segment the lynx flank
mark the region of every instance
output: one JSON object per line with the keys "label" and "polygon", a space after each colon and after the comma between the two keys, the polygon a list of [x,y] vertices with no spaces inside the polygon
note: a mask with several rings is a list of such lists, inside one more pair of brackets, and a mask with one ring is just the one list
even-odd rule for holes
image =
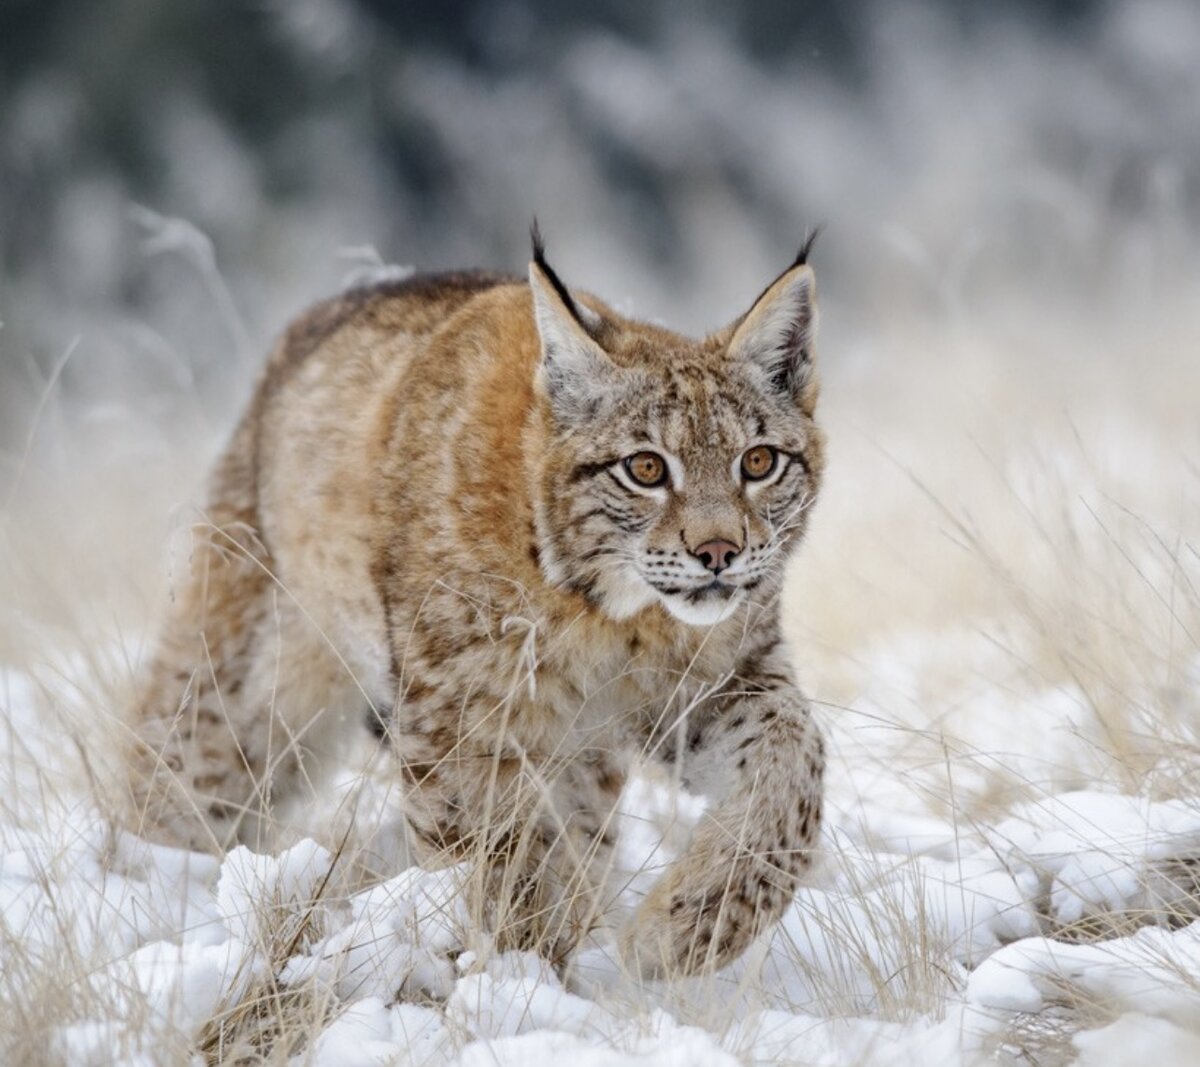
{"label": "lynx flank", "polygon": [[560,961],[603,914],[614,839],[613,811],[632,758],[661,762],[711,801],[686,850],[659,880],[620,935],[625,961],[645,976],[705,971],[733,960],[787,905],[808,865],[820,822],[823,747],[780,640],[778,600],[786,558],[801,537],[822,476],[824,440],[814,421],[817,386],[812,347],[816,316],[808,246],[737,321],[699,342],[622,316],[592,296],[568,291],[547,263],[536,232],[528,280],[482,273],[427,275],[353,291],[316,307],[285,332],[211,481],[206,519],[140,693],[131,775],[139,827],[158,838],[207,849],[256,838],[258,819],[335,761],[340,739],[369,718],[395,751],[409,833],[425,864],[474,860],[473,900],[501,946],[535,946]]}

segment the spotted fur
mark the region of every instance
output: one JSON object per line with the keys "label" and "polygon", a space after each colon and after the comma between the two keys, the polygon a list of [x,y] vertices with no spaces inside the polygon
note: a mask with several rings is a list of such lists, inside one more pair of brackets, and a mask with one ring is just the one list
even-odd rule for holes
{"label": "spotted fur", "polygon": [[[806,250],[732,325],[699,341],[623,317],[591,296],[568,292],[537,246],[528,281],[478,273],[423,276],[350,293],[312,309],[285,333],[211,482],[206,523],[198,528],[190,575],[173,601],[142,691],[130,768],[139,827],[194,848],[257,840],[259,819],[335,763],[340,741],[367,719],[395,750],[410,835],[426,863],[476,860],[475,900],[502,945],[536,945],[561,958],[601,916],[614,838],[612,814],[632,756],[663,762],[712,801],[687,850],[658,883],[621,936],[626,959],[644,974],[692,973],[731,961],[788,903],[808,863],[819,826],[823,761],[820,740],[781,644],[777,603],[785,561],[801,537],[822,478],[824,441],[815,423],[814,287]],[[667,484],[649,488],[634,482],[625,458],[648,449],[664,461]],[[748,448],[765,443],[778,451],[770,477],[751,483],[738,465]],[[714,574],[698,547],[716,542],[738,549],[727,569]]]}

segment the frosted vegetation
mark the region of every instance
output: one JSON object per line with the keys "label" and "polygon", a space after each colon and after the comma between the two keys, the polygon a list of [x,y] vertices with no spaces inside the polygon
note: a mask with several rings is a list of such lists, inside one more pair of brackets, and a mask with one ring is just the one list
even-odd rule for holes
{"label": "frosted vegetation", "polygon": [[[558,32],[532,63],[527,41],[546,29],[518,6],[470,24],[484,61],[388,37],[358,5],[307,0],[261,9],[288,115],[256,128],[186,63],[130,117],[152,163],[138,173],[81,150],[98,107],[59,64],[9,78],[0,124],[0,167],[9,184],[0,243],[0,1054],[3,1062],[395,1064],[1190,1063],[1200,1059],[1200,504],[1200,138],[1200,12],[1186,0],[1116,4],[1055,28],[1011,15],[964,21],[902,4],[866,9],[853,54],[815,52],[803,37],[757,52],[721,23],[652,24],[641,37],[591,29]],[[776,932],[730,969],[710,978],[642,987],[623,975],[601,930],[562,977],[532,955],[495,954],[455,892],[463,872],[409,869],[390,825],[394,786],[369,743],[314,805],[281,828],[277,854],[208,857],[156,847],[112,827],[113,749],[158,606],[184,556],[201,476],[235,416],[268,339],[308,300],[382,271],[472,265],[523,269],[526,225],[536,210],[561,273],[631,312],[698,332],[729,319],[787,259],[809,225],[827,225],[814,259],[823,301],[824,420],[832,441],[829,480],[785,604],[789,633],[831,743],[828,821],[819,871]],[[640,777],[623,800],[619,917],[684,840],[701,802]],[[390,158],[378,130],[404,129],[405,160]],[[137,40],[136,19],[114,19],[110,31]]]}

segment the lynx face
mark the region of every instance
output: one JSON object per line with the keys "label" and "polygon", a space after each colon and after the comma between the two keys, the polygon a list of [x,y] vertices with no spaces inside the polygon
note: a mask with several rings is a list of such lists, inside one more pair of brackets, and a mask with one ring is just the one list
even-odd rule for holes
{"label": "lynx face", "polygon": [[810,354],[815,318],[811,270],[802,264],[783,275],[739,322],[700,343],[628,322],[612,323],[574,302],[548,270],[535,263],[532,281],[543,355],[540,379],[551,412],[552,436],[541,483],[538,520],[544,570],[552,581],[580,590],[615,618],[628,617],[658,600],[676,618],[691,625],[712,625],[729,617],[746,598],[777,584],[789,550],[801,535],[818,488],[822,440],[811,415],[817,394]]}

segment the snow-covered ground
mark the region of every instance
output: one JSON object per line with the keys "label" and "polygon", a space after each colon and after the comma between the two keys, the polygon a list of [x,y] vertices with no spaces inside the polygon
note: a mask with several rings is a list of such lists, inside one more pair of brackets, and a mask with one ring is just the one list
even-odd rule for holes
{"label": "snow-covered ground", "polygon": [[[948,1064],[1005,1061],[1033,1048],[1043,1063],[1078,1055],[1080,1063],[1190,1062],[1200,1049],[1200,923],[1189,924],[1200,845],[1200,801],[1152,798],[1102,784],[998,805],[986,821],[964,817],[971,806],[914,786],[925,756],[903,761],[913,734],[864,698],[855,716],[823,710],[837,758],[831,772],[831,799],[821,870],[773,933],[734,966],[711,978],[641,986],[622,974],[602,932],[562,978],[534,954],[494,953],[470,923],[457,892],[458,870],[407,870],[354,892],[339,877],[340,856],[307,838],[273,856],[237,849],[221,860],[152,845],[110,825],[71,733],[83,686],[63,667],[50,682],[10,670],[0,678],[4,820],[0,825],[0,1010],[15,1057],[73,1064],[182,1062],[201,1053],[220,1059],[254,1043],[281,1060],[332,1067],[393,1064],[525,1065]],[[644,777],[633,782],[624,803],[621,858],[632,901],[681,841],[702,805]],[[1039,758],[1061,762],[1086,752],[1079,702],[1062,693],[1044,695],[1035,732],[1011,731],[1029,712],[984,692],[971,714],[1009,724],[1010,768]],[[359,805],[363,822],[387,815],[386,802]],[[886,675],[891,649],[871,669]]]}

